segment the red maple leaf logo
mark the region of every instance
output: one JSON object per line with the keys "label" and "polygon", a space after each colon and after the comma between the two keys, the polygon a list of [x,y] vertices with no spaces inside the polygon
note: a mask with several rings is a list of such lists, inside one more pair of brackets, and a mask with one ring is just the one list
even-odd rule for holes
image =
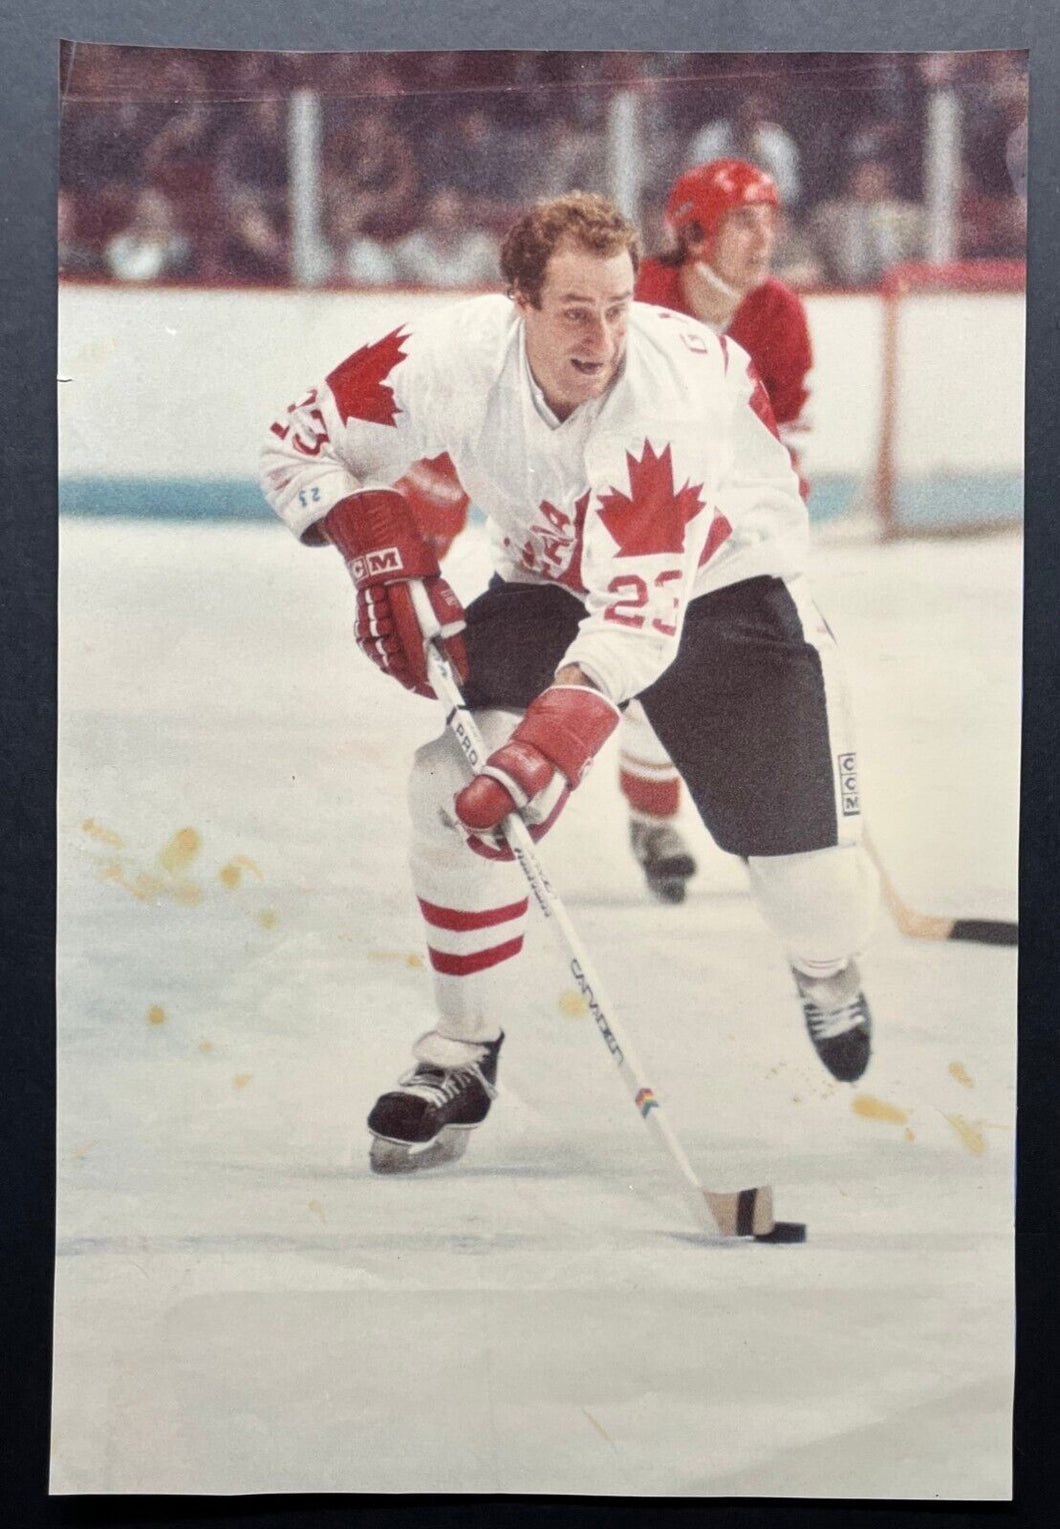
{"label": "red maple leaf logo", "polygon": [[732,533],[732,526],[724,514],[716,511],[710,526],[705,544],[699,560],[698,567],[703,567]]}
{"label": "red maple leaf logo", "polygon": [[645,440],[643,456],[639,461],[630,451],[626,453],[630,489],[629,496],[616,489],[601,496],[600,518],[618,545],[620,557],[638,557],[658,553],[680,554],[684,550],[686,524],[702,509],[701,486],[687,483],[678,492],[674,490],[670,444],[657,456],[649,441]]}
{"label": "red maple leaf logo", "polygon": [[400,326],[380,340],[357,350],[330,373],[326,380],[332,390],[343,425],[353,418],[394,427],[398,409],[394,402],[393,389],[385,385],[385,380],[397,364],[406,357],[401,345],[409,337]]}

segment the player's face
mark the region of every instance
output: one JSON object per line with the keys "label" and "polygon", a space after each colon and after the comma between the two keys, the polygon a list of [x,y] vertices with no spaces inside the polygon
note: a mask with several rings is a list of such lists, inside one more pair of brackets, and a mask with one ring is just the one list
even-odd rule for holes
{"label": "player's face", "polygon": [[713,247],[704,255],[721,280],[736,291],[746,293],[758,288],[769,276],[771,259],[776,236],[777,209],[768,204],[752,204],[730,210],[722,219],[714,236]]}
{"label": "player's face", "polygon": [[538,307],[517,291],[515,300],[525,321],[527,355],[531,370],[551,409],[563,419],[581,404],[602,395],[611,383],[624,355],[629,311],[633,293],[634,271],[628,251],[607,258],[575,245],[559,245],[549,260]]}

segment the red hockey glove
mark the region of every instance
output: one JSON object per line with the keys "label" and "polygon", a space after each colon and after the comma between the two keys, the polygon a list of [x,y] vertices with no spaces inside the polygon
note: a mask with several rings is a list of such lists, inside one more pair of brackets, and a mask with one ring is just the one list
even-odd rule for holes
{"label": "red hockey glove", "polygon": [[494,830],[514,809],[522,812],[527,822],[540,824],[542,833],[551,825],[572,789],[580,783],[592,760],[617,725],[620,715],[616,706],[602,694],[587,687],[554,685],[533,701],[507,743],[490,755],[478,776],[455,797],[456,812],[463,825],[477,834]]}
{"label": "red hockey glove", "polygon": [[440,575],[436,553],[424,540],[403,497],[393,490],[368,490],[339,501],[323,520],[329,538],[343,555],[357,588],[356,639],[359,647],[379,668],[419,695],[434,697],[428,679],[424,633],[414,609],[410,582],[421,581],[439,626],[447,656],[463,681],[469,672],[464,644],[458,634],[465,628],[463,608],[446,581]]}

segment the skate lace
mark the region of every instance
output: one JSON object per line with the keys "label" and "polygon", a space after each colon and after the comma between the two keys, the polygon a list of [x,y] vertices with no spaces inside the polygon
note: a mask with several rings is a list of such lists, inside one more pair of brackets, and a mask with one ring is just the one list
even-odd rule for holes
{"label": "skate lace", "polygon": [[449,1103],[467,1088],[469,1082],[473,1080],[479,1083],[490,1100],[497,1098],[497,1089],[487,1079],[478,1064],[473,1063],[465,1066],[449,1069],[440,1069],[423,1064],[412,1070],[400,1079],[400,1087],[411,1089],[425,1097],[437,1107]]}
{"label": "skate lace", "polygon": [[808,1001],[804,1002],[806,1020],[811,1033],[815,1039],[831,1039],[847,1033],[866,1020],[867,1014],[863,998],[859,994],[854,1000],[834,1010],[822,1010],[819,1006]]}

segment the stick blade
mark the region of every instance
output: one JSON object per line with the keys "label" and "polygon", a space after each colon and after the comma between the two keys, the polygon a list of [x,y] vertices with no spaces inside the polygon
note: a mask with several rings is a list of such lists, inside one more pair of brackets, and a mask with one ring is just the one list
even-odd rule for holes
{"label": "stick blade", "polygon": [[948,939],[1007,946],[1017,946],[1019,942],[1018,935],[1018,923],[1008,921],[976,919],[956,919],[950,931]]}
{"label": "stick blade", "polygon": [[796,1244],[805,1243],[807,1236],[807,1228],[805,1223],[795,1222],[777,1221],[769,1232],[756,1234],[754,1240],[761,1243],[778,1244]]}
{"label": "stick blade", "polygon": [[702,1190],[719,1234],[728,1237],[743,1237],[769,1234],[775,1225],[772,1190],[770,1186],[760,1186],[728,1194]]}

